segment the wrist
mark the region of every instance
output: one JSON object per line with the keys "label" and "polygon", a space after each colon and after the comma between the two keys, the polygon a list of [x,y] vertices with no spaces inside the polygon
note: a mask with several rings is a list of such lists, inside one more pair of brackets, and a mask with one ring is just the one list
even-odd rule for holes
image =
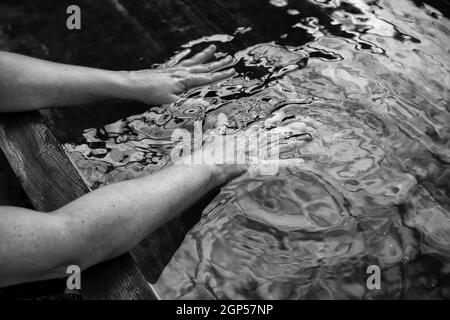
{"label": "wrist", "polygon": [[217,188],[222,186],[232,180],[240,176],[246,172],[248,168],[244,165],[230,164],[213,164],[209,165],[205,165],[209,171],[210,177],[210,183],[212,188]]}
{"label": "wrist", "polygon": [[206,172],[208,172],[209,179],[208,183],[209,187],[210,190],[220,187],[224,182],[223,183],[224,178],[222,172],[218,166],[214,164],[206,164],[204,165]]}
{"label": "wrist", "polygon": [[128,99],[129,93],[127,76],[123,72],[119,71],[114,71],[98,69],[89,69],[91,68],[82,70],[83,74],[79,77],[90,80],[85,84],[87,92],[93,97],[97,99]]}
{"label": "wrist", "polygon": [[184,163],[182,160],[177,162],[172,162],[169,167],[172,167],[182,171],[184,173],[189,172],[189,175],[194,179],[199,181],[204,188],[204,192],[208,192],[221,186],[225,183],[226,177],[223,171],[219,166],[210,164],[200,164]]}
{"label": "wrist", "polygon": [[132,82],[132,78],[129,74],[133,71],[111,71],[112,73],[109,79],[109,82],[111,90],[112,98],[126,100],[134,100],[136,97],[133,98],[133,94],[132,90],[133,86]]}
{"label": "wrist", "polygon": [[[195,175],[201,175],[206,179],[205,184],[209,190],[217,188],[238,177],[247,172],[248,168],[245,164],[229,164],[210,162],[203,160],[199,162],[194,160],[195,156],[190,155],[185,157],[177,158],[171,158],[172,164],[185,167],[186,171],[187,170],[195,169]],[[198,158],[195,160],[199,160]]]}

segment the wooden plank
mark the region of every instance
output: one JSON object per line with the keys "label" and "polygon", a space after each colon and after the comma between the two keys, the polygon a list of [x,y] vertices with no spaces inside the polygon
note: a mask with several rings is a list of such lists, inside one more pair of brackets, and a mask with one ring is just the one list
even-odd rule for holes
{"label": "wooden plank", "polygon": [[80,196],[90,191],[77,172],[59,144],[42,119],[38,112],[16,114],[0,114],[0,144],[11,166],[32,203],[37,210],[49,212],[57,209]]}
{"label": "wooden plank", "polygon": [[[0,19],[9,25],[9,31],[3,49],[61,62],[111,69],[143,69],[167,55],[165,49],[154,42],[151,37],[127,12],[119,3],[113,0],[101,0],[94,2],[82,0],[71,1],[65,0],[56,2],[48,0],[28,1],[19,0],[12,5],[6,6],[4,11],[0,3]],[[150,107],[134,102],[105,102],[94,106],[67,108],[60,110],[56,108],[44,110],[40,112],[60,143],[71,142],[75,139],[81,139],[82,129],[104,125],[125,116],[145,112]],[[145,268],[146,280],[155,281],[183,239],[185,232],[177,221],[172,221],[155,232],[143,242],[144,246],[139,246],[133,251],[133,255]],[[70,31],[64,28],[66,16],[65,9],[69,4],[77,4],[82,8],[83,20],[82,31]],[[42,196],[42,193],[35,194],[37,189],[53,187],[51,182],[41,188],[33,187],[37,181],[33,181],[27,191],[34,198],[38,208],[42,210],[42,198],[40,202],[35,196]],[[86,190],[76,192],[69,190],[69,195],[83,194]],[[58,201],[57,207],[65,202]],[[11,9],[14,14],[7,14]],[[39,157],[32,160],[40,161]],[[28,15],[31,10],[34,15]]]}
{"label": "wooden plank", "polygon": [[[84,0],[15,0],[4,3],[0,0],[0,50],[6,50],[48,60],[64,63],[115,70],[128,70],[149,68],[154,62],[158,62],[168,56],[164,46],[157,45],[150,35],[143,30],[124,12],[118,9],[111,0],[98,0],[94,1]],[[149,109],[148,105],[132,102],[117,103],[108,101],[91,106],[82,106],[74,108],[55,108],[44,110],[42,114],[47,123],[60,143],[78,141],[84,129],[105,125],[124,117],[142,113]],[[82,30],[69,30],[65,27],[67,17],[66,8],[73,4],[80,6],[82,14]]]}
{"label": "wooden plank", "polygon": [[[30,52],[22,51],[27,40],[19,41],[19,52],[62,62],[112,69],[134,69],[148,67],[155,62],[159,62],[180,45],[190,40],[215,33],[225,33],[232,34],[237,27],[254,26],[254,31],[231,44],[222,44],[226,48],[239,49],[256,43],[274,39],[281,32],[277,28],[286,19],[284,14],[273,15],[273,10],[264,10],[271,4],[257,0],[242,1],[160,0],[125,0],[75,1],[63,0],[56,2],[49,0],[27,1],[19,0],[21,8],[14,19],[7,20],[13,30],[17,29],[23,32],[12,33],[18,41],[24,33],[35,43]],[[60,143],[67,142],[80,136],[82,129],[112,122],[108,115],[119,114],[121,110],[132,110],[128,107],[138,104],[129,102],[128,105],[116,104],[113,113],[110,105],[104,105],[60,110],[52,109],[42,112],[45,118],[56,134]],[[132,251],[132,255],[138,263],[147,280],[154,282],[182,240],[187,229],[177,221],[173,221],[150,236]],[[74,33],[62,27],[65,20],[65,8],[73,2],[82,8],[83,16],[83,29]],[[141,105],[130,113],[141,113],[146,107]],[[276,25],[268,24],[269,20],[277,20]],[[35,48],[46,48],[38,53]],[[29,10],[37,14],[28,15]],[[272,16],[265,16],[268,11]],[[18,47],[11,47],[16,52]]]}
{"label": "wooden plank", "polygon": [[[39,112],[30,112],[28,113],[0,115],[0,145],[11,166],[36,209],[48,212],[56,209],[81,196],[90,191],[66,155],[61,146],[46,125]],[[128,253],[111,261],[91,268],[83,273],[83,287],[81,293],[88,298],[95,299],[155,299],[154,293],[132,260]]]}

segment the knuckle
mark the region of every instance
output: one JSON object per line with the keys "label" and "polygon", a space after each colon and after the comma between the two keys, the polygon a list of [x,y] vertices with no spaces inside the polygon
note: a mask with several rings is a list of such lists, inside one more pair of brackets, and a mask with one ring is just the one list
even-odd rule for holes
{"label": "knuckle", "polygon": [[189,65],[193,63],[193,60],[191,59],[186,59],[188,60],[184,60],[181,64],[182,66]]}
{"label": "knuckle", "polygon": [[180,79],[185,79],[189,77],[190,73],[186,70],[178,70],[173,73],[173,75],[174,77]]}
{"label": "knuckle", "polygon": [[178,85],[179,89],[178,91],[180,92],[184,91],[188,89],[188,83],[187,81],[179,80]]}

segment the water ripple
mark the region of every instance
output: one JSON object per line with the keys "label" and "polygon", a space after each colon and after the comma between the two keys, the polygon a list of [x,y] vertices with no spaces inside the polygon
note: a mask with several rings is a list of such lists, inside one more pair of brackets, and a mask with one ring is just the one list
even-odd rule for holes
{"label": "water ripple", "polygon": [[[203,212],[201,221],[191,230],[155,285],[164,298],[301,299],[450,298],[450,168],[449,45],[450,21],[438,10],[420,2],[398,1],[291,1],[260,2],[269,15],[282,16],[286,25],[276,26],[268,39],[252,42],[255,26],[240,27],[233,35],[214,35],[191,41],[184,46],[195,47],[205,42],[212,42],[235,57],[238,76],[210,86],[189,91],[178,104],[151,109],[147,112],[103,127],[86,130],[83,144],[64,146],[92,188],[154,172],[167,165],[173,143],[169,137],[176,127],[193,131],[193,121],[202,120],[205,136],[211,135],[219,113],[225,113],[230,121],[229,126],[236,130],[281,128],[288,130],[300,130],[312,138],[305,142],[288,142],[283,149],[281,157],[303,159],[303,165],[282,170],[273,177],[246,175],[228,184]],[[366,267],[373,263],[382,267],[382,290],[368,290],[366,286]],[[234,52],[228,44],[240,49]]]}

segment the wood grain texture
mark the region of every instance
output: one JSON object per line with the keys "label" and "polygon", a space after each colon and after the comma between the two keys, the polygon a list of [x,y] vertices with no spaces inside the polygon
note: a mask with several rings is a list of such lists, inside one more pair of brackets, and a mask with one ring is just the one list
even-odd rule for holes
{"label": "wood grain texture", "polygon": [[11,166],[36,210],[47,212],[55,210],[82,195],[90,191],[64,152],[61,146],[46,125],[38,112],[10,114],[0,115],[0,144]]}
{"label": "wood grain texture", "polygon": [[[284,23],[285,15],[276,15],[273,10],[265,10],[270,1],[250,0],[241,1],[203,0],[101,0],[96,1],[80,0],[5,0],[0,6],[0,20],[9,25],[9,31],[3,34],[5,49],[54,61],[116,70],[149,68],[153,63],[161,62],[182,44],[202,36],[220,33],[232,34],[239,27],[253,26],[253,31],[244,37],[237,36],[233,43],[218,44],[220,48],[232,51],[241,49],[259,42],[270,41],[279,35],[277,26]],[[10,124],[12,120],[8,120],[7,134],[19,138],[22,129],[30,130],[26,122],[31,120],[31,129],[26,139],[5,143],[4,148],[9,150],[10,162],[16,163],[16,172],[21,179],[28,194],[32,195],[36,208],[45,208],[45,199],[54,192],[58,194],[50,211],[87,192],[86,187],[72,165],[68,164],[58,144],[80,140],[83,129],[105,125],[126,116],[142,113],[150,107],[133,102],[123,102],[111,104],[110,102],[87,107],[43,110],[41,114],[45,120],[45,124],[37,114],[22,123],[17,118],[14,127],[23,128],[14,132]],[[132,255],[147,280],[154,283],[189,229],[189,224],[175,220],[156,231],[132,250]],[[82,30],[70,31],[64,28],[66,16],[65,9],[70,4],[78,4],[82,10]],[[34,163],[39,163],[41,174],[49,179],[47,183],[32,176]],[[128,273],[129,263],[125,262],[111,267],[111,272]],[[20,150],[26,150],[31,154],[26,158],[31,164],[19,163],[24,160],[14,155]],[[198,216],[200,210],[189,210],[184,216]],[[55,136],[49,137],[46,125],[50,127]],[[28,138],[35,142],[33,146],[26,146]],[[131,288],[130,283],[125,282],[122,287]],[[102,271],[109,269],[106,264],[101,266]],[[99,283],[108,278],[98,278]],[[266,16],[266,12],[271,12],[271,17]],[[38,143],[43,143],[45,147],[39,147]],[[138,293],[129,296],[136,298]],[[54,173],[60,171],[62,176]],[[105,297],[111,296],[105,292]]]}
{"label": "wood grain texture", "polygon": [[[90,191],[64,152],[61,146],[46,125],[38,111],[28,113],[0,115],[0,146],[32,203],[37,210],[47,212],[52,211],[85,194]],[[128,253],[113,260],[91,268],[83,273],[82,295],[91,299],[154,299],[155,295]]]}

